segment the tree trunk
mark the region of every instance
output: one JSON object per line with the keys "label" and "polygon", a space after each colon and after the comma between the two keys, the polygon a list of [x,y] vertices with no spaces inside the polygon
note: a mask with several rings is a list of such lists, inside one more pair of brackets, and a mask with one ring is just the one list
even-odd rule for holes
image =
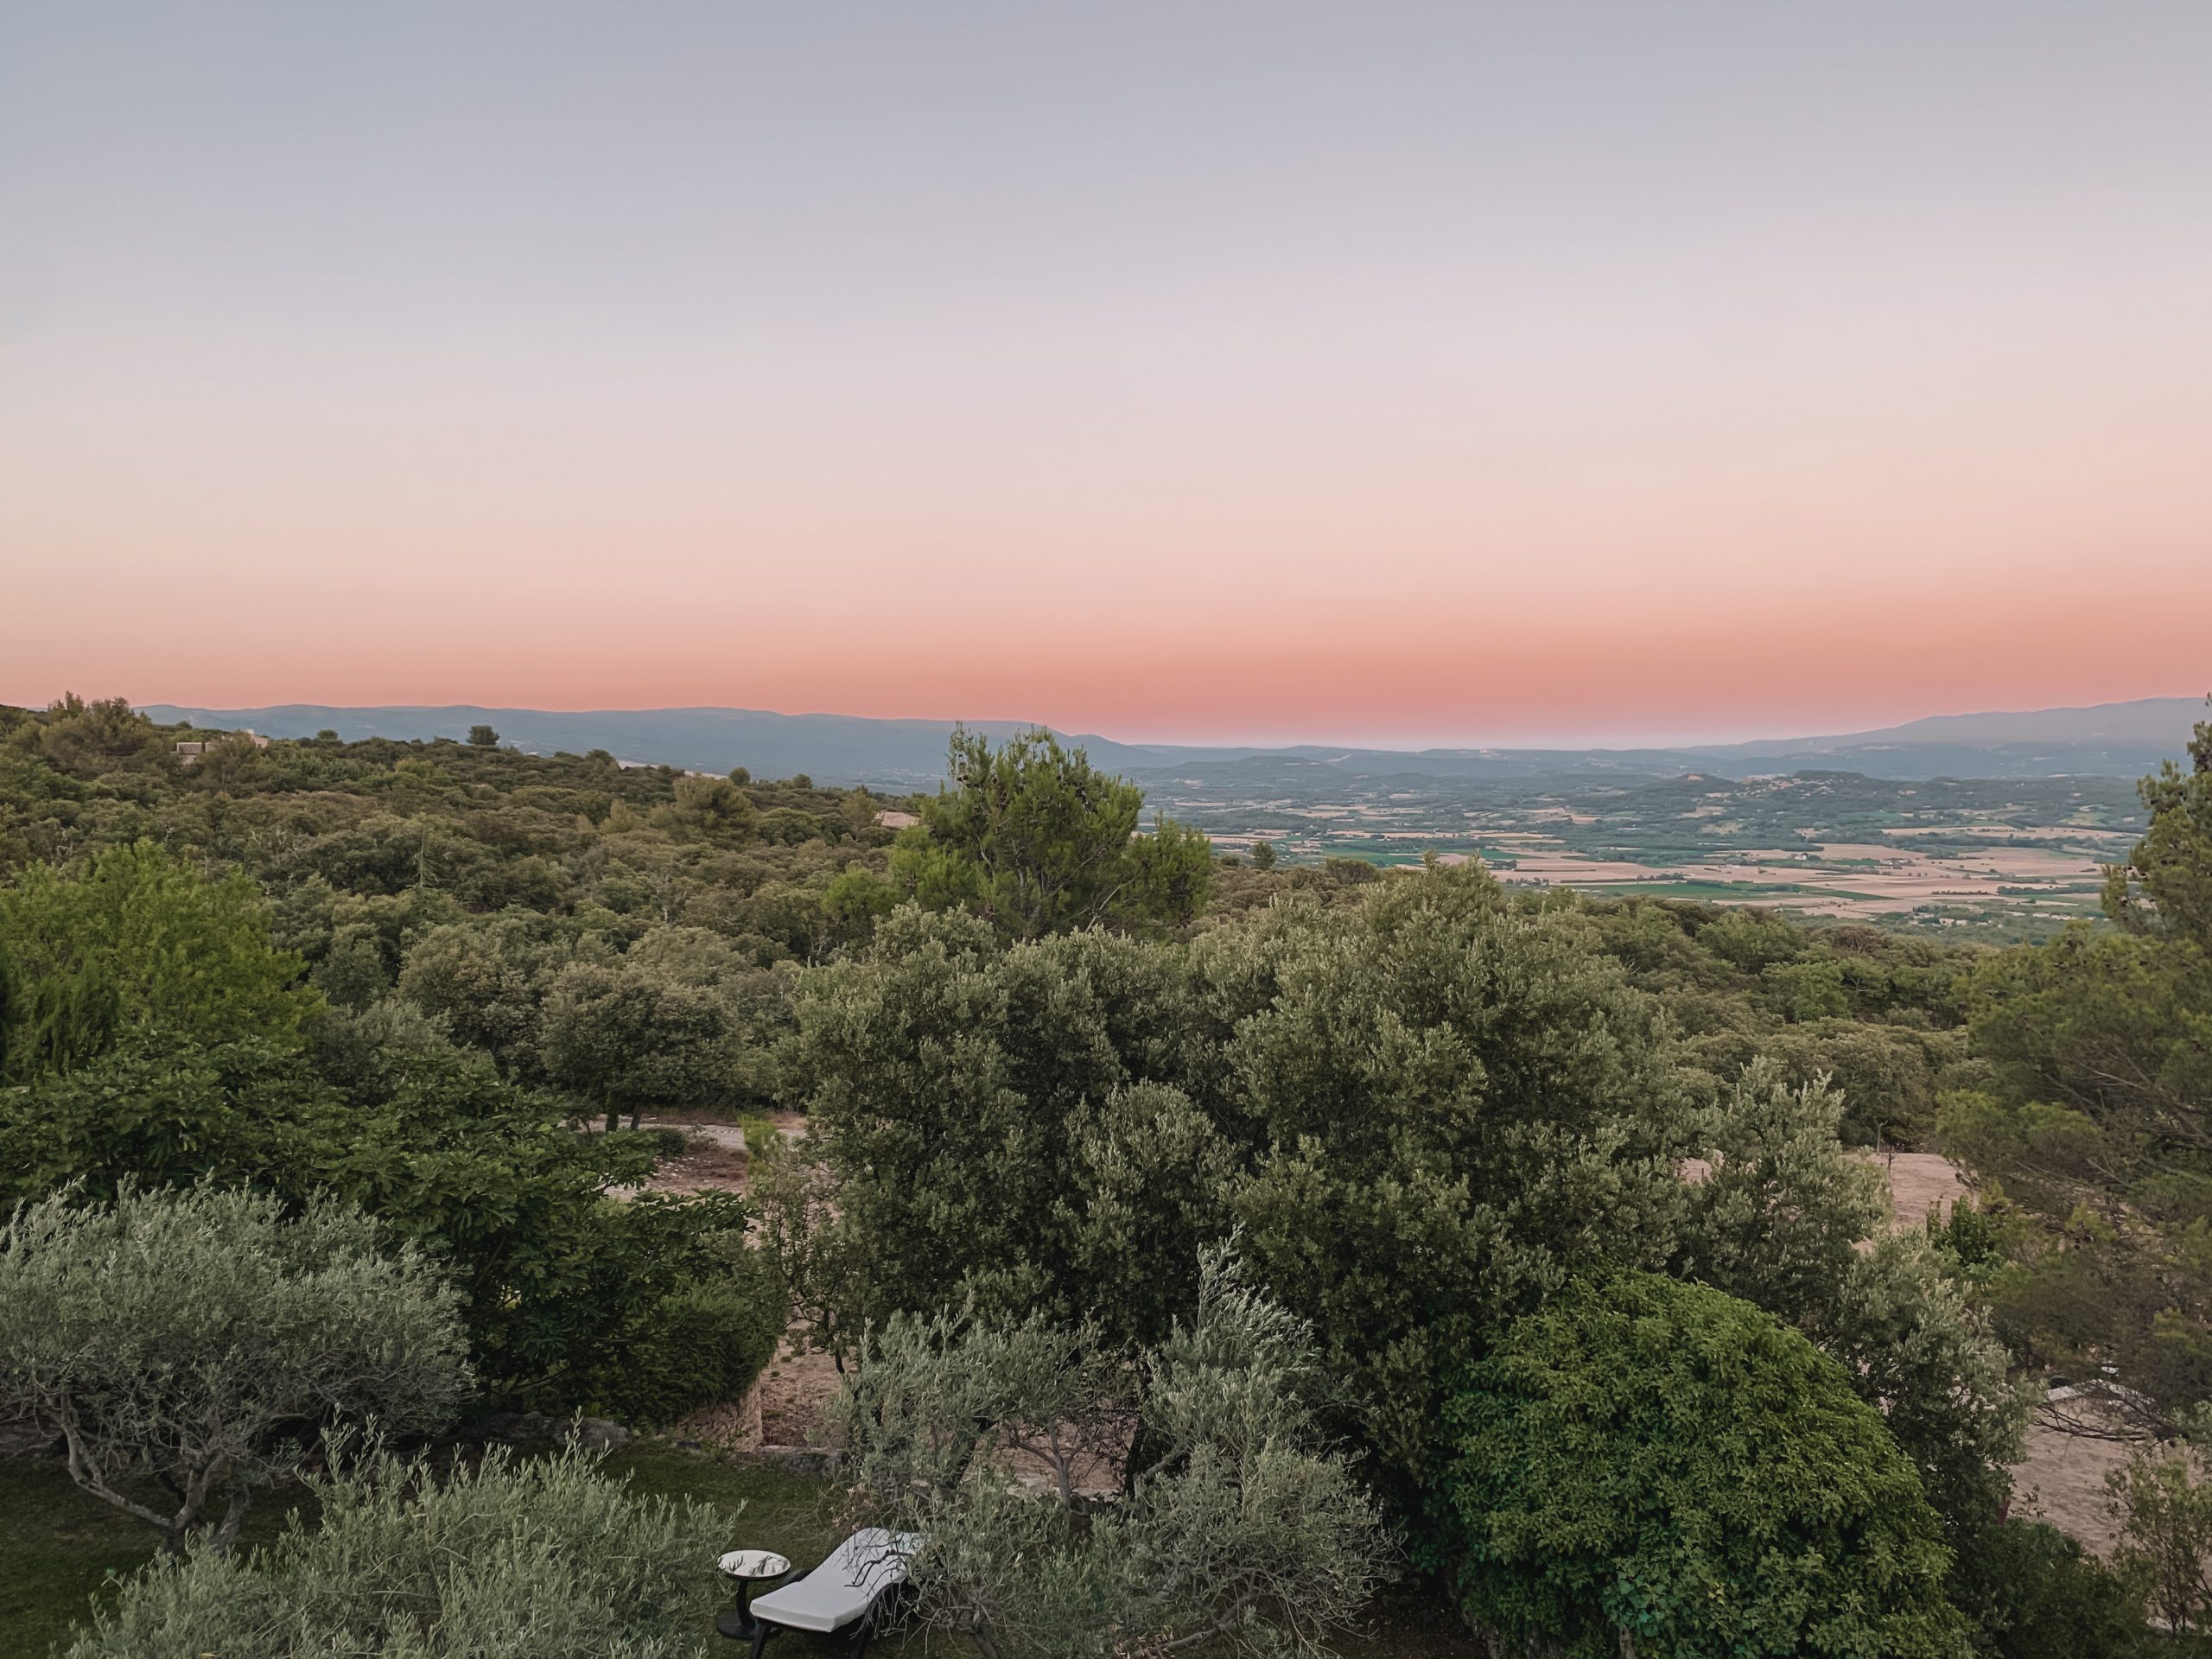
{"label": "tree trunk", "polygon": [[241,1523],[251,1503],[251,1490],[241,1482],[234,1484],[222,1520],[211,1536],[209,1545],[212,1552],[219,1555],[229,1554],[235,1545]]}

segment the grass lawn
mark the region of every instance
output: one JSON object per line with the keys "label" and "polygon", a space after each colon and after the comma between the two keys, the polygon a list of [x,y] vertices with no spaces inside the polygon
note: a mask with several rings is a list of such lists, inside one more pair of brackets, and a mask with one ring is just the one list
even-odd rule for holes
{"label": "grass lawn", "polygon": [[[157,1553],[154,1529],[78,1489],[58,1459],[0,1458],[0,1652],[13,1659],[41,1659],[57,1646],[66,1646],[75,1626],[87,1622],[93,1596],[112,1598],[114,1580],[148,1561]],[[246,1543],[266,1542],[281,1529],[285,1514],[302,1496],[296,1491],[267,1497],[247,1516],[242,1535]]]}
{"label": "grass lawn", "polygon": [[[113,1595],[113,1581],[153,1558],[156,1543],[151,1528],[78,1490],[58,1459],[0,1458],[0,1654],[10,1659],[43,1659],[86,1621],[92,1598]],[[653,1444],[611,1453],[606,1467],[641,1495],[696,1498],[728,1516],[728,1548],[768,1548],[787,1554],[801,1569],[817,1564],[837,1540],[834,1512],[839,1494],[832,1483],[767,1462],[724,1463]],[[1340,1645],[1347,1659],[1479,1659],[1482,1649],[1431,1611],[1388,1599],[1373,1616],[1370,1629]],[[295,1491],[266,1497],[247,1517],[245,1542],[266,1542],[276,1535],[302,1495]],[[783,1659],[801,1659],[831,1649],[792,1637],[775,1644]],[[925,1643],[918,1638],[872,1645],[871,1654],[923,1653]],[[929,1649],[937,1654],[963,1654],[966,1644],[938,1642]],[[728,1659],[741,1659],[736,1644],[720,1643]]]}
{"label": "grass lawn", "polygon": [[[831,1483],[764,1463],[727,1464],[656,1446],[615,1452],[608,1459],[609,1471],[627,1473],[633,1491],[677,1498],[688,1497],[712,1504],[732,1517],[728,1548],[770,1548],[790,1556],[800,1569],[817,1565],[838,1541],[834,1513],[839,1493]],[[1484,1651],[1448,1614],[1401,1596],[1386,1596],[1370,1615],[1370,1628],[1338,1644],[1346,1659],[1482,1659]],[[925,1644],[918,1638],[872,1644],[870,1653],[921,1655]],[[831,1650],[784,1640],[770,1649],[790,1659]],[[966,1643],[938,1641],[929,1649],[938,1655],[968,1653]],[[1192,1649],[1192,1659],[1201,1659],[1211,1648]]]}

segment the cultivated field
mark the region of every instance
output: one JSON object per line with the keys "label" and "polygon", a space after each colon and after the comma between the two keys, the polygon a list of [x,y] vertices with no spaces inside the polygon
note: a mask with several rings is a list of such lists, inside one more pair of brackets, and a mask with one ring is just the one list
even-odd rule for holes
{"label": "cultivated field", "polygon": [[1885,781],[1853,772],[1803,772],[1783,778],[1572,779],[1548,785],[1482,786],[1430,778],[1366,778],[1327,766],[1245,766],[1147,779],[1153,799],[1171,815],[1204,828],[1224,850],[1237,851],[1264,837],[1291,860],[1351,855],[1386,865],[1414,863],[1430,853],[1452,862],[1479,856],[1505,881],[1770,906],[1809,916],[1860,919],[1906,927],[1971,927],[2021,937],[2095,911],[2103,865],[2124,855],[2144,825],[2132,782],[2118,779]]}

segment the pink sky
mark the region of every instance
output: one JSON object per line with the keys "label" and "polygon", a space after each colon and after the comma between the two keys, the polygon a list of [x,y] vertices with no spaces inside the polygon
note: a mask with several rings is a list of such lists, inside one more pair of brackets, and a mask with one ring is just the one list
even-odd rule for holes
{"label": "pink sky", "polygon": [[1494,742],[1743,737],[1869,727],[1929,713],[2202,693],[2212,681],[2212,24],[2187,7],[1854,8],[1619,7],[1477,26],[1460,8],[1148,10],[1081,22],[1019,9],[689,11],[575,13],[526,31],[401,6],[340,20],[277,7],[209,32],[151,7],[132,30],[53,16],[0,29],[0,700],[40,703],[64,690],[221,707],[283,702],[739,707],[1039,721],[1126,738]]}

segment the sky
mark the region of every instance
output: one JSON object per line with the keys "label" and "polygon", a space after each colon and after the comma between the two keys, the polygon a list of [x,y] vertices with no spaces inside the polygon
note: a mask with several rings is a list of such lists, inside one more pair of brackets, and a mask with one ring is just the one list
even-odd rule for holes
{"label": "sky", "polygon": [[320,5],[16,0],[0,9],[0,701],[41,704],[63,691],[226,708],[285,702],[747,709],[1041,721],[1123,739],[1444,743],[1675,741],[1858,729],[1923,715],[2205,692],[2212,659],[2212,9],[2196,0],[1452,3],[841,3],[839,0]]}

